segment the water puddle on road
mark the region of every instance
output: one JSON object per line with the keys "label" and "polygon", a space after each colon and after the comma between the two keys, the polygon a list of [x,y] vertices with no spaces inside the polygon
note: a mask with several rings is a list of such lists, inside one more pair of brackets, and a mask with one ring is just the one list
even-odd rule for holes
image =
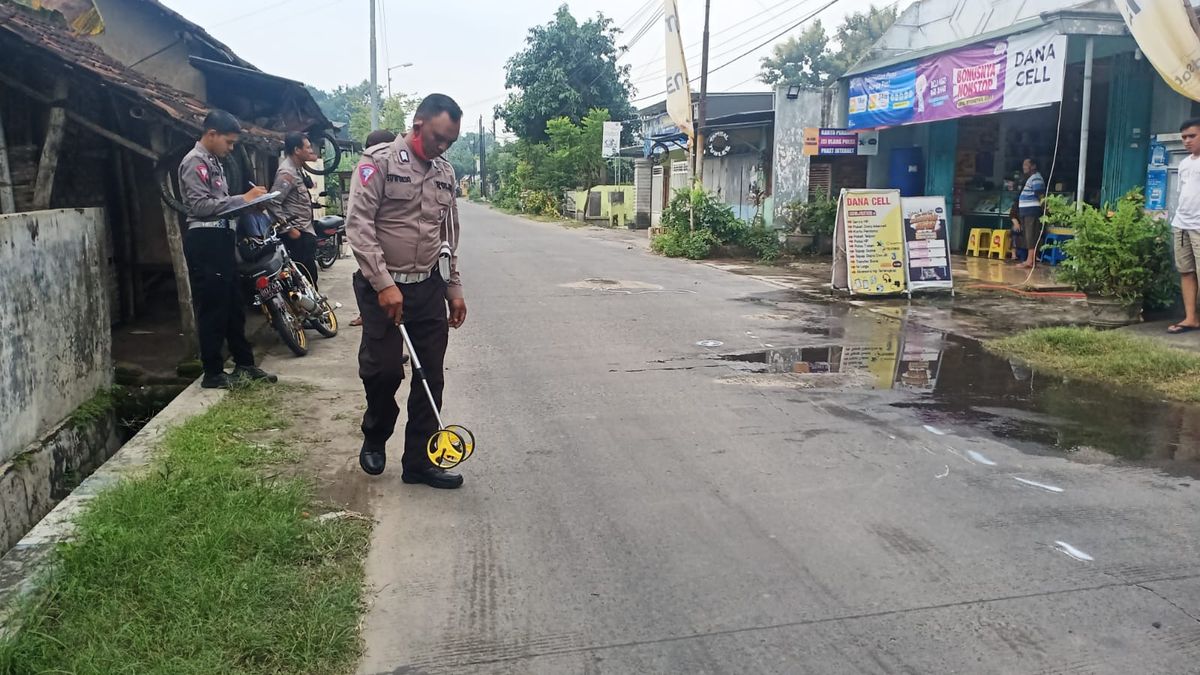
{"label": "water puddle on road", "polygon": [[874,389],[893,393],[883,405],[913,413],[918,423],[946,430],[964,426],[985,431],[1028,452],[1054,451],[1082,461],[1110,461],[1110,456],[1159,467],[1170,472],[1200,477],[1200,407],[1127,396],[1104,386],[1070,380],[1055,375],[1038,373],[1020,362],[991,355],[979,343],[895,321],[852,316],[840,318],[847,324],[831,334],[845,338],[837,343],[778,348],[719,356],[741,373],[733,382],[745,382],[752,376],[795,388],[834,391]]}

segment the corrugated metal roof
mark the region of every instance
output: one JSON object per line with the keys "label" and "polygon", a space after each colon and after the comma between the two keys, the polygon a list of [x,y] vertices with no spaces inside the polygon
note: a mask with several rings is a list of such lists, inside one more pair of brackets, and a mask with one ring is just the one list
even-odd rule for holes
{"label": "corrugated metal roof", "polygon": [[864,59],[848,70],[844,77],[886,68],[930,55],[985,41],[1032,30],[1065,18],[1080,20],[1080,34],[1086,34],[1088,20],[1107,25],[1111,20],[1124,24],[1112,0],[1063,1],[1059,0],[918,0],[902,12],[894,24],[873,47],[874,56]]}

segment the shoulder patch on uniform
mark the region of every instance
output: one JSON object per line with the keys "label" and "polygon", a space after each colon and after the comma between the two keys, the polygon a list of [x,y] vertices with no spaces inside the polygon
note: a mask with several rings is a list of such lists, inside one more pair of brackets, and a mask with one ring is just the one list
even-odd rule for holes
{"label": "shoulder patch on uniform", "polygon": [[196,165],[196,170],[202,181],[206,183],[210,182],[210,178],[208,166],[202,162]]}
{"label": "shoulder patch on uniform", "polygon": [[364,186],[367,185],[370,179],[378,170],[374,164],[366,163],[359,166],[359,175],[361,182]]}
{"label": "shoulder patch on uniform", "polygon": [[409,154],[407,150],[401,149],[398,154],[399,158],[402,163],[410,163],[410,158]]}

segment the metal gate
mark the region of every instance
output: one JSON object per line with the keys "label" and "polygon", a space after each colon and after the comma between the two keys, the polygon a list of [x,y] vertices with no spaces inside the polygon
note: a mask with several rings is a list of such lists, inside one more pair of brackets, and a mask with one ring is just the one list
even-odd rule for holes
{"label": "metal gate", "polygon": [[651,190],[651,205],[650,209],[652,226],[658,226],[660,223],[663,206],[664,167],[660,166],[655,166],[652,171]]}

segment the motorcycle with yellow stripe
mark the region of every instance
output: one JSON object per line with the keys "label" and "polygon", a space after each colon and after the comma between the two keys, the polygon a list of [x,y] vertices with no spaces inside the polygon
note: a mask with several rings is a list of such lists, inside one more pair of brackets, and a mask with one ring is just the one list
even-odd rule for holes
{"label": "motorcycle with yellow stripe", "polygon": [[338,321],[333,307],[328,298],[319,293],[289,254],[281,239],[277,228],[270,224],[270,218],[265,213],[253,212],[238,218],[238,250],[239,272],[253,288],[254,295],[253,304],[260,307],[284,344],[298,357],[308,354],[308,342],[305,327],[309,326],[326,338],[336,337],[338,330]]}

